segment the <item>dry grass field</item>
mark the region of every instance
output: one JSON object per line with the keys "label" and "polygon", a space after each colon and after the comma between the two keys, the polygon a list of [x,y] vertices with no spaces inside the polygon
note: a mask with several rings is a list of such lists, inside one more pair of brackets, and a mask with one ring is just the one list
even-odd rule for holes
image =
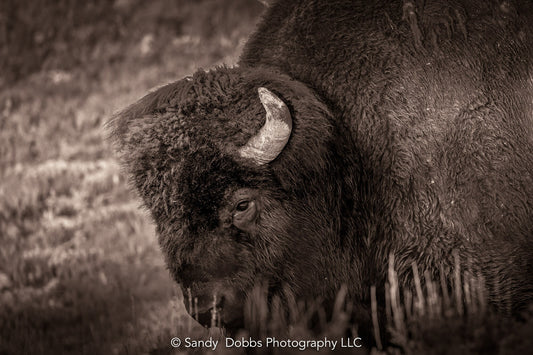
{"label": "dry grass field", "polygon": [[[199,69],[223,63],[230,65],[236,62],[241,49],[264,9],[260,2],[253,0],[85,0],[2,0],[0,7],[0,354],[159,354],[182,353],[169,345],[173,336],[221,337],[219,330],[203,330],[186,315],[183,296],[166,271],[150,218],[129,186],[106,138],[104,124],[113,113],[138,99],[153,87],[179,79]],[[387,302],[388,334],[406,353],[463,354],[489,353],[500,354],[526,354],[533,346],[533,317],[526,314],[524,322],[502,321],[480,312],[485,306],[481,287],[474,278],[459,282],[457,289],[468,290],[470,302],[463,308],[438,292],[438,283],[427,282],[419,294],[402,294],[394,286],[395,274],[390,268],[390,297]],[[341,294],[333,318],[326,321],[323,334],[334,337],[344,334],[347,328],[357,332],[348,322]],[[303,316],[295,315],[290,335],[299,338],[311,337]],[[264,309],[259,307],[258,323],[264,331],[276,328],[276,323],[262,316]],[[360,350],[376,354],[399,353],[399,349],[374,350]],[[242,353],[243,349],[222,349],[222,352]]]}
{"label": "dry grass field", "polygon": [[0,354],[138,354],[169,347],[170,335],[175,335],[180,325],[195,327],[186,320],[180,292],[165,269],[152,224],[131,191],[106,139],[103,125],[113,113],[138,99],[152,87],[176,80],[200,68],[207,68],[220,63],[235,63],[243,43],[254,27],[263,7],[258,1],[238,0],[171,1],[103,0],[80,1],[4,0],[0,7]]}

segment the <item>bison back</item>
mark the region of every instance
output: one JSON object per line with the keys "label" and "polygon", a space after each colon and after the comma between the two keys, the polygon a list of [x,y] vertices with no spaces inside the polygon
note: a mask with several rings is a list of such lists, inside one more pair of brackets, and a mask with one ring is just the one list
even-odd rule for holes
{"label": "bison back", "polygon": [[345,154],[357,154],[359,166],[347,171],[358,187],[355,196],[357,215],[366,220],[365,227],[352,237],[376,246],[370,262],[383,264],[388,252],[398,254],[398,270],[408,270],[413,261],[431,270],[453,264],[453,251],[457,250],[470,267],[485,274],[489,288],[513,292],[516,299],[530,299],[533,288],[532,272],[533,228],[533,32],[533,2],[525,0],[480,2],[475,0],[381,1],[278,1],[269,9],[255,34],[250,39],[241,57],[240,66],[272,68],[304,83],[315,91],[333,112],[335,124],[344,126],[343,134],[350,135],[353,145]]}

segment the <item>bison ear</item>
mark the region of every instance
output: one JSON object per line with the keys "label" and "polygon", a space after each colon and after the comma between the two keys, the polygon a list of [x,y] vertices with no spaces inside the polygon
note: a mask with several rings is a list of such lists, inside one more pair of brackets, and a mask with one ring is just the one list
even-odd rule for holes
{"label": "bison ear", "polygon": [[266,88],[260,87],[258,90],[260,100],[266,112],[266,118],[265,123],[261,128],[258,133],[249,140],[247,144],[239,149],[239,153],[241,157],[252,160],[259,165],[264,165],[274,160],[281,152],[287,143],[291,133],[292,127],[292,119],[287,105],[280,99]]}

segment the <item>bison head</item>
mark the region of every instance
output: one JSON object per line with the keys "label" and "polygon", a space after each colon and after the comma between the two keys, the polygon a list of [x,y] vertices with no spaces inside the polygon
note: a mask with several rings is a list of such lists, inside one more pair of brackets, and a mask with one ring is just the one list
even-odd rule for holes
{"label": "bison head", "polygon": [[197,300],[201,323],[210,320],[209,312],[216,294],[223,322],[228,327],[242,327],[243,303],[256,282],[267,282],[269,291],[273,293],[289,290],[295,296],[331,298],[350,263],[349,252],[342,252],[345,241],[340,238],[342,211],[341,195],[346,186],[339,177],[343,173],[340,150],[349,145],[338,139],[328,110],[306,86],[278,73],[262,69],[219,68],[208,73],[201,71],[192,76],[160,88],[116,116],[112,122],[113,132],[122,161],[156,224],[160,243],[170,272],[184,290],[189,289]]}

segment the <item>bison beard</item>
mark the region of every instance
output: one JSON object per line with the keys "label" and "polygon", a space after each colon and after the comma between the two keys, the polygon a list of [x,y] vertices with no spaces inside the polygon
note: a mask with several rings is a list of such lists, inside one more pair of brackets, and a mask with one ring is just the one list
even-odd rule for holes
{"label": "bison beard", "polygon": [[168,267],[175,280],[199,299],[199,313],[208,314],[216,293],[224,322],[231,327],[241,327],[243,301],[258,280],[265,280],[271,293],[286,291],[299,298],[333,300],[341,285],[347,285],[349,296],[361,310],[367,309],[371,284],[383,292],[389,255],[394,255],[401,287],[412,287],[411,269],[414,264],[436,278],[453,270],[455,253],[472,274],[484,277],[490,302],[498,309],[519,312],[533,297],[533,37],[533,5],[528,0],[485,4],[471,0],[454,1],[430,0],[420,4],[398,1],[383,2],[302,0],[275,2],[245,48],[238,67],[203,71],[154,91],[113,118],[113,134],[123,162],[155,222]]}

